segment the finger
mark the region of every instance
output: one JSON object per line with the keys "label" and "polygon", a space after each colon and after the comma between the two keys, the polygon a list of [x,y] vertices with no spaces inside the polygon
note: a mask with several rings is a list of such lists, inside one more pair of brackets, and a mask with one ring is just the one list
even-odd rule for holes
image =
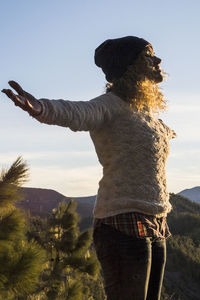
{"label": "finger", "polygon": [[17,82],[13,81],[10,81],[8,82],[9,84],[19,95],[24,96],[24,90],[22,88]]}
{"label": "finger", "polygon": [[22,107],[20,106],[24,106],[24,102],[23,101],[20,97],[21,96],[16,95],[11,91],[13,90],[7,89],[3,89],[2,92],[6,94],[15,104],[16,105]]}
{"label": "finger", "polygon": [[13,100],[16,96],[12,91],[13,90],[7,89],[3,89],[2,92],[6,94],[9,98]]}
{"label": "finger", "polygon": [[34,96],[33,96],[29,93],[23,90],[22,88],[17,82],[13,81],[9,81],[9,85],[20,95],[27,98],[29,101],[33,101],[36,100]]}
{"label": "finger", "polygon": [[26,100],[25,105],[26,103],[26,109],[23,110],[26,110],[32,117],[33,115],[33,117],[38,115],[38,114],[41,112],[36,110],[38,109],[34,109],[36,108],[28,101],[30,100]]}
{"label": "finger", "polygon": [[26,101],[26,105],[28,109],[33,110],[34,109],[32,104],[27,100]]}
{"label": "finger", "polygon": [[32,104],[29,100],[26,100],[25,105],[26,103],[26,107],[28,110],[30,114],[31,112],[32,116],[34,114],[35,115],[40,113],[41,112],[41,108],[42,107],[38,106],[37,107]]}
{"label": "finger", "polygon": [[26,97],[30,103],[33,102],[33,103],[38,100],[34,97],[34,96],[29,93],[25,91],[24,92],[24,97]]}

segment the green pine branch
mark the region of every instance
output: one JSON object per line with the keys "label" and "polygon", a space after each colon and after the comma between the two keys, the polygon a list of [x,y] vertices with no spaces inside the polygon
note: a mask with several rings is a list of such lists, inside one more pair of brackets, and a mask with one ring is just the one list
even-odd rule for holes
{"label": "green pine branch", "polygon": [[8,208],[15,202],[21,199],[22,196],[20,195],[19,191],[18,191],[22,184],[26,182],[28,178],[28,168],[26,164],[23,160],[22,157],[18,157],[8,170],[3,169],[0,175],[0,208],[6,207]]}
{"label": "green pine branch", "polygon": [[19,189],[23,183],[28,179],[28,167],[21,157],[18,157],[8,170],[2,170],[0,177],[0,299],[16,299],[16,297],[25,297],[35,291],[39,283],[38,280],[40,274],[44,268],[44,264],[46,261],[46,252],[34,241],[27,241],[26,232],[25,228],[26,222],[24,214],[12,204],[22,197],[19,192]]}

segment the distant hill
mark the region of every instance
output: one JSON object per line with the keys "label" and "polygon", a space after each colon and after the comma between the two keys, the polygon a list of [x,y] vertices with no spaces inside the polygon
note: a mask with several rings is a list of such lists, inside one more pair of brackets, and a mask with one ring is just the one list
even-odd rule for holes
{"label": "distant hill", "polygon": [[196,186],[198,187],[189,188],[191,189],[186,189],[178,193],[178,194],[183,196],[191,200],[192,201],[193,201],[200,204],[200,186]]}
{"label": "distant hill", "polygon": [[[46,216],[51,213],[52,209],[57,207],[60,202],[64,200],[68,202],[73,198],[71,197],[67,197],[62,194],[50,189],[32,188],[24,187],[20,189],[24,199],[17,203],[17,206],[22,208],[26,211],[30,212],[31,216],[38,215],[42,217]],[[82,218],[86,218],[91,217],[95,201],[96,196],[90,196],[88,197],[72,197],[77,201],[78,206],[77,207],[77,211]]]}

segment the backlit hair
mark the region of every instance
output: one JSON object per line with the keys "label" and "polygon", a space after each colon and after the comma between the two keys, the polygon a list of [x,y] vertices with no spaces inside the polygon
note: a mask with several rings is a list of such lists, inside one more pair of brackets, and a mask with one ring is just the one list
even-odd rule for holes
{"label": "backlit hair", "polygon": [[127,70],[120,79],[115,80],[111,83],[107,83],[106,88],[106,92],[112,92],[121,98],[125,101],[129,102],[133,109],[137,111],[150,111],[154,113],[158,113],[166,109],[166,102],[157,82],[154,79],[155,68],[149,66],[149,60],[146,55],[146,50],[144,50],[138,57],[134,64],[129,66]]}

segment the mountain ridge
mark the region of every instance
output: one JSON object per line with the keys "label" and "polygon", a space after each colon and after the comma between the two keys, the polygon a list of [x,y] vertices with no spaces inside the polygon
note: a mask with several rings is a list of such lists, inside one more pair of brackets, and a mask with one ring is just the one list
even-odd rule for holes
{"label": "mountain ridge", "polygon": [[44,217],[51,213],[52,209],[56,208],[60,202],[64,200],[64,201],[68,202],[73,199],[77,201],[77,211],[83,219],[84,218],[91,217],[96,197],[97,196],[75,197],[68,197],[52,189],[36,188],[24,187],[20,189],[22,200],[15,205],[22,208],[26,211],[30,211],[30,215],[38,215]]}
{"label": "mountain ridge", "polygon": [[[31,215],[37,215],[44,216],[51,213],[52,209],[56,208],[60,202],[64,200],[64,201],[68,202],[73,199],[77,201],[77,211],[82,218],[87,218],[92,216],[92,214],[96,198],[96,195],[92,196],[78,197],[69,197],[62,194],[52,189],[26,187],[21,188],[22,200],[16,205],[30,212]],[[183,190],[174,195],[180,196],[185,198],[184,206],[188,199],[194,203],[200,204],[200,185],[192,188]],[[190,201],[187,205],[189,212],[191,204]],[[179,202],[179,209],[181,209],[181,202]]]}
{"label": "mountain ridge", "polygon": [[200,204],[200,186],[195,186],[195,187],[187,189],[185,189],[178,193],[178,195],[184,196],[185,197],[192,201],[197,203]]}

